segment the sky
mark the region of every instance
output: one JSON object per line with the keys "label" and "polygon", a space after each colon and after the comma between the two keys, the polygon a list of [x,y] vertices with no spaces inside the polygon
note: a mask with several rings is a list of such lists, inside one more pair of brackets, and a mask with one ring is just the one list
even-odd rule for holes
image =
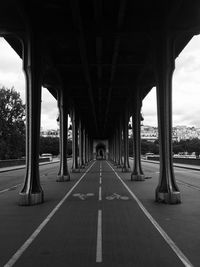
{"label": "sky", "polygon": [[[182,125],[200,127],[200,35],[192,37],[192,39],[176,59],[175,64],[175,70],[173,75],[172,88],[173,122],[173,126]],[[157,126],[157,117],[156,94],[156,88],[153,88],[143,101],[142,111],[144,118],[143,124],[146,125]]]}
{"label": "sky", "polygon": [[[21,59],[4,39],[0,37],[0,86],[4,86],[8,88],[14,87],[16,91],[20,92],[20,96],[25,104],[25,78],[24,73],[22,69],[22,61]],[[42,88],[42,93],[41,116],[41,126],[43,130],[52,129],[58,129],[57,121],[56,120],[58,115],[57,102],[52,96],[46,88]]]}
{"label": "sky", "polygon": [[[200,35],[194,37],[184,49],[176,60],[176,66],[173,77],[173,126],[182,125],[200,127]],[[20,94],[21,98],[25,103],[25,78],[22,69],[22,61],[15,52],[3,38],[0,38],[0,86],[4,86],[8,88],[14,87]],[[49,129],[57,129],[58,127],[56,120],[58,113],[57,105],[56,101],[48,91],[48,90],[42,87],[41,125],[42,129],[46,130]],[[143,101],[142,111],[144,119],[143,124],[146,125],[157,126],[157,116],[156,93],[156,89],[154,87]]]}

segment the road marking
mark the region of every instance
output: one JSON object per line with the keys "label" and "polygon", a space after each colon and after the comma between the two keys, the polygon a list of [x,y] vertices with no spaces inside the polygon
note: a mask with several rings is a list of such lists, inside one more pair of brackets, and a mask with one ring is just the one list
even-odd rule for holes
{"label": "road marking", "polygon": [[96,261],[97,263],[101,263],[102,261],[102,210],[98,210],[98,216],[97,231],[97,239],[96,254]]}
{"label": "road marking", "polygon": [[95,163],[95,161],[80,178],[75,184],[67,193],[63,198],[49,214],[46,218],[38,227],[32,234],[25,242],[10,259],[4,266],[5,267],[12,267],[16,262],[22,255],[35,239],[46,225],[58,210],[68,197],[75,188],[78,185]]}
{"label": "road marking", "polygon": [[73,197],[77,197],[82,200],[85,200],[89,197],[94,196],[94,193],[85,193],[87,194],[81,193],[75,193],[74,192]]}
{"label": "road marking", "polygon": [[185,182],[183,182],[178,179],[176,179],[177,183],[180,184],[181,184],[187,187],[200,191],[200,187],[195,186]]}
{"label": "road marking", "polygon": [[100,185],[99,187],[99,201],[103,200],[102,199],[102,189]]}
{"label": "road marking", "polygon": [[102,184],[102,180],[100,176],[100,178],[99,183]]}
{"label": "road marking", "polygon": [[10,191],[15,189],[20,185],[22,184],[17,184],[17,185],[10,187],[0,191],[0,194]]}
{"label": "road marking", "polygon": [[118,174],[108,162],[107,163],[124,186],[128,191],[133,198],[137,203],[146,216],[157,230],[159,232],[166,242],[171,248],[186,267],[191,267],[193,266],[191,262],[189,260],[177,246],[174,242],[167,234],[157,222],[151,215],[136,196],[130,189]]}
{"label": "road marking", "polygon": [[113,199],[122,200],[129,200],[129,197],[127,196],[122,196],[116,193],[114,193],[111,195],[106,197],[107,200],[115,200]]}

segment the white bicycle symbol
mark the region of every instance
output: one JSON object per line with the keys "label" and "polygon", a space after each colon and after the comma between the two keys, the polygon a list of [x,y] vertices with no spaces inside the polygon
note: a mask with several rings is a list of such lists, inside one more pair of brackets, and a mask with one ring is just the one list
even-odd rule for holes
{"label": "white bicycle symbol", "polygon": [[126,196],[122,196],[116,193],[114,193],[110,196],[106,197],[107,200],[115,200],[113,199],[122,200],[127,200],[130,198]]}
{"label": "white bicycle symbol", "polygon": [[94,193],[85,193],[87,194],[80,193],[76,193],[72,195],[75,197],[77,197],[81,199],[82,200],[86,200],[87,196],[88,197],[94,196]]}

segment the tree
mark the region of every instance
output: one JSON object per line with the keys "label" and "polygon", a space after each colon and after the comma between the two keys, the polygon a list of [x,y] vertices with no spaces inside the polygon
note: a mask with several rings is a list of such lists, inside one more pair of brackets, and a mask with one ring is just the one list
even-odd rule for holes
{"label": "tree", "polygon": [[[42,137],[41,135],[40,140],[40,155],[44,153],[51,153],[53,155],[58,155],[59,153],[59,138],[57,137]],[[72,141],[68,139],[67,146],[67,156],[68,156],[72,155]]]}
{"label": "tree", "polygon": [[25,122],[24,124],[25,118],[25,106],[22,102],[20,95],[13,87],[10,89],[3,87],[0,90],[0,159],[11,159],[18,158],[25,155]]}
{"label": "tree", "polygon": [[188,152],[191,153],[195,152],[196,157],[199,158],[200,150],[200,140],[198,138],[194,138],[194,139],[189,140],[188,145]]}
{"label": "tree", "polygon": [[57,137],[40,137],[40,154],[46,153],[50,153],[54,155],[58,155],[59,153],[59,138]]}

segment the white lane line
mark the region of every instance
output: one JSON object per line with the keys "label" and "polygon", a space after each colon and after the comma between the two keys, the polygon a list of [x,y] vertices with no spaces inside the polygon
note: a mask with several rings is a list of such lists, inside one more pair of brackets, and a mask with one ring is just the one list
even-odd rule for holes
{"label": "white lane line", "polygon": [[97,239],[96,254],[96,261],[97,263],[101,263],[102,261],[102,210],[98,210],[98,216],[97,231]]}
{"label": "white lane line", "polygon": [[185,186],[196,190],[200,191],[200,187],[195,186],[188,183],[183,182],[178,179],[176,179],[177,183]]}
{"label": "white lane line", "polygon": [[21,185],[21,184],[17,184],[17,185],[10,187],[0,191],[0,194],[4,193],[17,188],[19,185]]}
{"label": "white lane line", "polygon": [[101,186],[102,182],[102,163],[100,163],[100,176],[99,183]]}
{"label": "white lane line", "polygon": [[100,185],[99,187],[99,201],[103,200],[102,199],[102,189]]}
{"label": "white lane line", "polygon": [[39,234],[46,225],[58,210],[65,201],[69,196],[75,188],[81,181],[92,167],[95,163],[95,161],[80,178],[75,184],[67,193],[63,198],[49,214],[46,218],[38,227],[32,234],[25,242],[10,259],[4,266],[5,267],[9,267],[13,266],[16,262],[22,255],[25,251],[31,244]]}
{"label": "white lane line", "polygon": [[115,174],[124,186],[128,191],[144,213],[153,225],[161,235],[164,239],[166,242],[171,248],[186,267],[191,267],[193,266],[191,262],[189,260],[177,246],[174,242],[167,234],[157,222],[146,209],[140,201],[136,196],[130,189],[118,174],[108,162],[107,163],[111,168],[114,172]]}

